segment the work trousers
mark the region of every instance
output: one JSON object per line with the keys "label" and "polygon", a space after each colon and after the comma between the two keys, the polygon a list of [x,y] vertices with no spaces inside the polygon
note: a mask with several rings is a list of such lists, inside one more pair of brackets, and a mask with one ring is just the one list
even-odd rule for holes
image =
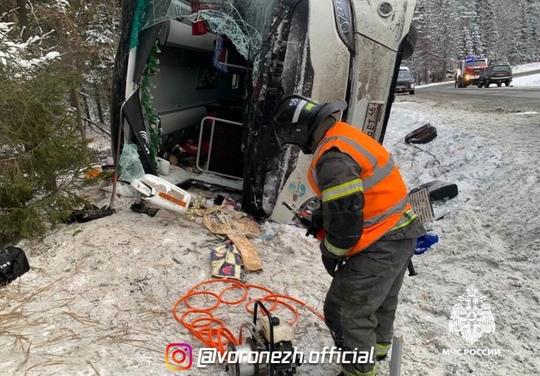
{"label": "work trousers", "polygon": [[[393,337],[393,327],[398,301],[398,296],[408,264],[414,253],[416,238],[390,240],[383,238],[361,252],[350,257],[336,273],[326,297],[324,308],[326,323],[330,330],[336,346],[344,351],[350,351],[366,353],[374,351],[376,344],[390,344]],[[374,373],[375,362],[348,364],[351,358],[341,364],[346,374],[360,375]]]}

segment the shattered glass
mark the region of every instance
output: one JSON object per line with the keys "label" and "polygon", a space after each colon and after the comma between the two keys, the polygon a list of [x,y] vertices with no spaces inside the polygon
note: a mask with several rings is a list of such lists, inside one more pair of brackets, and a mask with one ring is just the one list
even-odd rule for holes
{"label": "shattered glass", "polygon": [[198,11],[192,11],[191,1],[187,0],[139,0],[138,6],[139,12],[139,24],[134,26],[134,30],[142,30],[167,20],[187,18],[191,21],[206,21],[211,31],[219,35],[224,35],[232,41],[238,51],[244,58],[252,60],[257,54],[262,42],[262,37],[272,21],[272,16],[277,0],[198,0],[200,7]]}

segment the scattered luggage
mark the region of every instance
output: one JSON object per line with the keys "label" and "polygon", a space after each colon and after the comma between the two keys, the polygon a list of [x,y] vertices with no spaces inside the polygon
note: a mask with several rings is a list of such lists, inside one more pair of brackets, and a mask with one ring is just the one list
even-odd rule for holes
{"label": "scattered luggage", "polygon": [[6,285],[30,270],[29,263],[25,253],[22,249],[17,247],[9,246],[3,250],[0,254],[0,286]]}
{"label": "scattered luggage", "polygon": [[191,195],[187,192],[175,185],[163,179],[151,174],[146,174],[140,178],[136,178],[131,181],[131,186],[143,195],[142,199],[156,206],[181,213],[185,213],[189,207],[191,199]]}
{"label": "scattered luggage", "polygon": [[437,132],[436,128],[429,123],[428,123],[414,130],[405,136],[405,143],[421,144],[425,144],[431,141],[437,137]]}
{"label": "scattered luggage", "polygon": [[137,213],[141,213],[149,215],[150,217],[154,217],[160,209],[150,207],[146,205],[147,204],[143,201],[135,203],[134,203],[130,206],[131,210]]}
{"label": "scattered luggage", "polygon": [[100,208],[94,205],[86,205],[83,209],[79,210],[74,210],[67,219],[66,222],[67,224],[76,223],[83,223],[91,221],[97,219],[112,215],[116,211],[107,206],[104,206]]}

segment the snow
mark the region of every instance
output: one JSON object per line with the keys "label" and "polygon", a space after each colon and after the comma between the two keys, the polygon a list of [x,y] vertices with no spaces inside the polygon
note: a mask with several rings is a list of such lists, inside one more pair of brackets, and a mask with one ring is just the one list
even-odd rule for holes
{"label": "snow", "polygon": [[513,78],[513,80],[512,84],[514,87],[521,86],[540,86],[540,74],[534,74],[536,75],[531,75],[523,77],[517,77]]}
{"label": "snow", "polygon": [[30,69],[47,62],[47,60],[52,60],[57,58],[61,55],[55,51],[48,52],[45,56],[28,59],[22,58],[30,44],[36,44],[43,39],[43,36],[32,36],[24,43],[15,43],[7,40],[7,36],[13,29],[12,27],[13,23],[0,22],[0,63],[5,66],[17,67],[24,69]]}
{"label": "snow", "polygon": [[46,60],[52,60],[60,56],[60,53],[56,51],[52,51],[48,53],[47,53],[45,57]]}
{"label": "snow", "polygon": [[532,63],[515,66],[512,67],[513,73],[529,72],[530,71],[539,70],[540,68],[540,63],[538,62],[534,62],[536,63]]}
{"label": "snow", "polygon": [[[399,96],[394,104],[384,144],[392,153],[410,188],[436,180],[458,184],[459,196],[445,202],[434,202],[435,221],[429,229],[441,237],[439,242],[424,254],[413,257],[418,276],[405,278],[395,325],[404,335],[402,374],[407,376],[472,375],[540,375],[540,328],[539,295],[540,261],[540,218],[537,214],[540,203],[540,154],[537,149],[540,138],[540,117],[535,107],[515,113],[486,114],[457,109],[450,103],[420,100],[417,96]],[[175,302],[196,284],[210,279],[209,251],[223,240],[211,233],[196,219],[164,210],[153,217],[131,211],[130,204],[138,199],[137,193],[127,185],[119,185],[113,215],[86,223],[61,226],[39,241],[23,241],[19,245],[26,252],[33,269],[0,291],[0,373],[7,375],[171,375],[165,364],[165,351],[169,343],[188,343],[194,348],[196,363],[198,352],[204,345],[174,318],[172,311]],[[296,226],[267,222],[261,225],[261,238],[250,238],[263,264],[263,272],[244,274],[245,281],[300,300],[321,312],[324,298],[331,280],[322,267],[316,240],[304,236],[306,231]],[[484,334],[471,346],[461,337],[448,331],[454,305],[470,286],[476,286],[493,313],[495,331]],[[322,321],[309,310],[299,307],[294,345],[305,353],[333,345],[330,334]],[[217,315],[236,335],[242,322],[252,320],[242,305],[221,305]],[[404,135],[428,121],[437,128],[438,137],[424,146],[404,144]],[[339,373],[339,365],[329,363],[317,365],[302,364],[297,375],[331,375]],[[106,185],[86,193],[99,207],[110,203],[110,187]],[[195,364],[185,375],[221,375],[224,367],[215,365],[197,369]],[[480,355],[444,355],[444,350],[487,349],[493,353]],[[219,194],[238,200],[236,193],[202,189],[210,203]],[[193,305],[206,308],[215,302],[198,297]],[[276,309],[275,314],[286,321],[293,317],[286,309]],[[387,361],[380,364],[381,376],[390,373]],[[227,300],[241,297],[232,290]],[[222,291],[225,286],[215,286],[213,291]],[[250,291],[250,298],[262,295]],[[532,82],[522,78],[524,87]],[[195,195],[200,190],[187,190]]]}

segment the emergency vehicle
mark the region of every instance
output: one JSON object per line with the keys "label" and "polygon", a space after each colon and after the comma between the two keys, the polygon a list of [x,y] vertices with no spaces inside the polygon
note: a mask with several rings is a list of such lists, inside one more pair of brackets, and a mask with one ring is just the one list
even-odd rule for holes
{"label": "emergency vehicle", "polygon": [[455,87],[459,88],[466,87],[470,85],[476,85],[483,71],[487,68],[488,64],[488,60],[485,56],[481,55],[480,56],[474,55],[468,55],[462,59],[457,62],[457,65],[455,79]]}

